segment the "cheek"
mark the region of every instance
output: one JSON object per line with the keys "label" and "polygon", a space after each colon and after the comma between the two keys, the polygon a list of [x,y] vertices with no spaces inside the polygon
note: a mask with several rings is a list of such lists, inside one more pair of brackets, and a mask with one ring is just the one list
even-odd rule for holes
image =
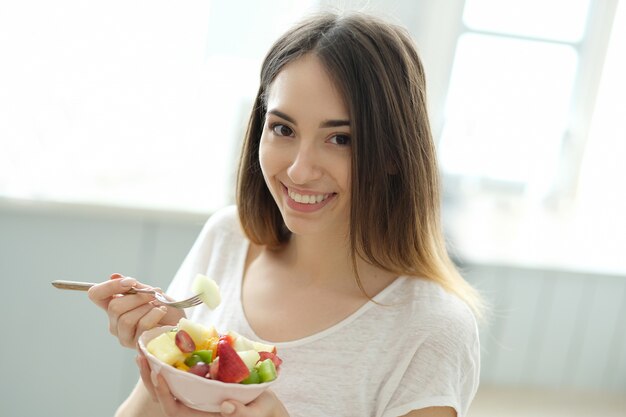
{"label": "cheek", "polygon": [[350,157],[345,159],[341,165],[337,164],[343,168],[338,173],[338,177],[343,189],[348,192],[351,190],[351,181],[352,183],[351,172],[352,170]]}
{"label": "cheek", "polygon": [[271,151],[270,147],[265,139],[264,141],[264,136],[262,136],[259,146],[259,162],[263,175],[267,182],[268,178],[275,174],[276,167],[276,162],[275,153]]}
{"label": "cheek", "polygon": [[263,141],[261,141],[259,148],[259,164],[263,175],[267,180],[267,152],[266,147],[263,146]]}

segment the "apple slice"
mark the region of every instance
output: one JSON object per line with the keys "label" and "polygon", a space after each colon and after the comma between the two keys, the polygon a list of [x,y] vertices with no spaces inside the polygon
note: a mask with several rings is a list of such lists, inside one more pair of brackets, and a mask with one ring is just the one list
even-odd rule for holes
{"label": "apple slice", "polygon": [[245,364],[249,370],[253,369],[256,364],[259,360],[260,358],[260,354],[256,351],[253,349],[249,350],[243,351],[237,351],[237,353]]}
{"label": "apple slice", "polygon": [[201,274],[197,274],[192,284],[192,291],[196,294],[198,294],[200,298],[208,308],[215,309],[219,305],[221,301],[221,297],[219,287],[215,281],[205,275]]}
{"label": "apple slice", "polygon": [[250,340],[234,331],[231,330],[226,334],[231,337],[233,342],[232,345],[234,349],[238,352],[251,350],[255,350]]}
{"label": "apple slice", "polygon": [[247,366],[230,344],[225,340],[221,340],[218,342],[217,353],[219,360],[219,366],[217,372],[217,379],[223,382],[229,382],[238,383],[240,382],[249,376],[250,372]]}
{"label": "apple slice", "polygon": [[270,352],[275,354],[276,352],[276,347],[273,345],[260,342],[256,341],[251,341],[253,348],[258,352]]}
{"label": "apple slice", "polygon": [[226,334],[233,339],[233,344],[232,344],[236,351],[244,351],[253,349],[259,352],[267,352],[276,353],[276,347],[273,345],[267,344],[260,342],[251,340],[241,335],[236,332],[231,330]]}

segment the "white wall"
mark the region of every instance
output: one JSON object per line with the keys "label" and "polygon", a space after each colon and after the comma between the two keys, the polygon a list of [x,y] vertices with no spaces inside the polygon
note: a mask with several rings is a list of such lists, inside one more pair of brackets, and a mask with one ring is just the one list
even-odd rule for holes
{"label": "white wall", "polygon": [[137,377],[133,351],[120,346],[108,332],[105,314],[88,301],[85,293],[57,290],[49,284],[54,279],[66,279],[96,282],[107,279],[113,271],[137,277],[156,285],[166,286],[198,233],[205,219],[192,217],[180,218],[129,211],[51,206],[40,208],[21,206],[0,208],[0,274],[4,289],[0,312],[4,322],[0,356],[2,387],[0,391],[0,415],[9,417],[62,416],[109,416],[131,388]]}

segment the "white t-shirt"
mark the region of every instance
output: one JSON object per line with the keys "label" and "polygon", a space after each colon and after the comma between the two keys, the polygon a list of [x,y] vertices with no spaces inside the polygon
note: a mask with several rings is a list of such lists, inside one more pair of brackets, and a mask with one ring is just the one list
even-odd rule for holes
{"label": "white t-shirt", "polygon": [[283,360],[280,376],[272,388],[293,417],[318,417],[369,416],[384,417],[401,416],[413,410],[431,406],[449,406],[455,408],[459,417],[465,416],[477,389],[479,377],[479,341],[475,318],[465,303],[433,282],[425,279],[401,276],[373,298],[378,304],[369,301],[357,311],[339,323],[319,333],[294,341],[276,343],[262,339],[256,335],[246,319],[241,302],[241,290],[244,265],[249,244],[239,224],[235,206],[220,210],[209,219],[167,291],[175,298],[183,299],[191,295],[191,284],[197,273],[207,274],[219,284],[223,302],[213,311],[202,305],[188,310],[187,315],[192,321],[214,325],[221,334],[233,330],[251,339],[276,345],[278,354]]}

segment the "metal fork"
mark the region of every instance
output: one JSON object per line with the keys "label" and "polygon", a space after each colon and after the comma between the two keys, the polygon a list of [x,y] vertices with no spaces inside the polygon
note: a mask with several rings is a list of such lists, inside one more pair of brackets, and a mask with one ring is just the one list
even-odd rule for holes
{"label": "metal fork", "polygon": [[[162,304],[171,307],[181,309],[192,307],[201,304],[202,300],[196,295],[186,299],[178,301],[170,301],[163,294],[152,289],[138,288],[131,287],[125,294],[131,294],[142,293],[151,294]],[[94,283],[63,280],[56,280],[51,282],[53,286],[60,289],[71,290],[86,291],[96,284]]]}

